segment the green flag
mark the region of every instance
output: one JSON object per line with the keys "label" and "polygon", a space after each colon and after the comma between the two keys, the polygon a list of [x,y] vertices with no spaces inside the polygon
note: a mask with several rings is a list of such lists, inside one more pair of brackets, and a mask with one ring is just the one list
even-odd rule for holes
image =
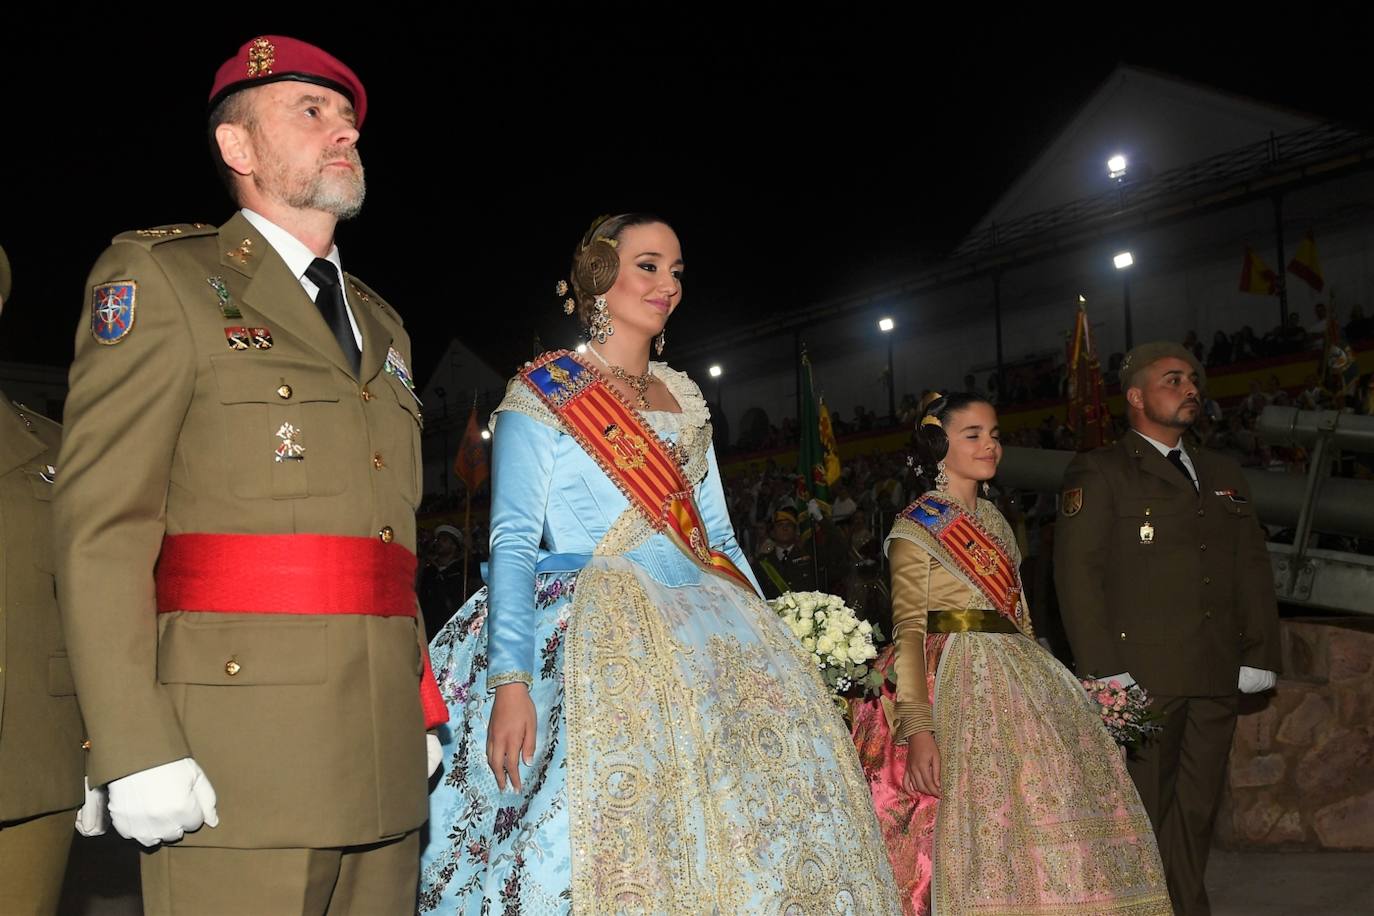
{"label": "green flag", "polygon": [[828,503],[830,499],[826,470],[826,456],[822,441],[819,412],[814,391],[811,364],[804,349],[801,360],[801,398],[799,424],[800,440],[798,472],[802,480],[799,498],[807,500],[814,498],[823,503]]}

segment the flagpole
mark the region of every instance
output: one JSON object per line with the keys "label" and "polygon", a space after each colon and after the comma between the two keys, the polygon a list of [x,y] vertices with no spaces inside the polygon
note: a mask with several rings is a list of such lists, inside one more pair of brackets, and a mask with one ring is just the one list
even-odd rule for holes
{"label": "flagpole", "polygon": [[1286,327],[1288,311],[1288,302],[1286,288],[1283,215],[1283,202],[1281,194],[1275,194],[1273,198],[1277,254],[1278,296],[1279,294],[1280,316],[1279,329]]}
{"label": "flagpole", "polygon": [[466,601],[468,597],[468,575],[471,546],[471,505],[472,493],[470,489],[467,491],[464,527],[463,584],[463,600]]}
{"label": "flagpole", "polygon": [[[465,507],[464,534],[463,541],[464,545],[463,564],[463,601],[466,602],[468,595],[468,579],[472,532],[470,523],[471,515],[472,487],[465,485]],[[474,412],[477,406],[478,394],[477,389],[475,387],[472,409]]]}

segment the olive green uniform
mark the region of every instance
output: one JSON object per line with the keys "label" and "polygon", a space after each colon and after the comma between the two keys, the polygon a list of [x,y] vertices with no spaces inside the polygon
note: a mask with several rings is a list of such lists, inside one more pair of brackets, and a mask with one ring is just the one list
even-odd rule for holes
{"label": "olive green uniform", "polygon": [[[329,535],[376,538],[415,549],[414,512],[421,494],[420,405],[394,366],[410,362],[410,344],[399,317],[377,294],[350,276],[343,286],[363,339],[360,376],[355,378],[325,321],[285,262],[241,213],[219,228],[196,224],[124,233],[103,253],[88,279],[93,296],[109,284],[136,284],[126,331],[113,343],[98,339],[93,305],[79,326],[56,500],[59,586],[75,678],[91,734],[90,777],[94,785],[185,757],[194,757],[217,792],[219,821],[144,859],[148,911],[215,912],[220,899],[250,913],[267,905],[255,881],[227,887],[209,878],[196,907],[177,898],[178,874],[197,874],[156,859],[164,852],[194,847],[295,851],[365,847],[413,833],[427,817],[425,728],[418,694],[425,634],[415,618],[336,614],[158,613],[153,574],[164,537],[195,532],[237,535]],[[412,835],[401,880],[414,883],[418,852]],[[282,574],[274,586],[291,589],[297,577]]]}
{"label": "olive green uniform", "polygon": [[1156,829],[1176,911],[1189,914],[1209,912],[1203,878],[1235,720],[1240,666],[1279,671],[1278,619],[1270,561],[1244,476],[1234,460],[1199,448],[1186,448],[1199,478],[1197,491],[1154,446],[1133,431],[1116,444],[1078,455],[1067,470],[1055,546],[1055,572],[1062,615],[1080,675],[1109,676],[1128,671],[1153,697],[1163,728],[1130,762],[1131,772]]}
{"label": "olive green uniform", "polygon": [[61,427],[21,405],[13,404],[0,393],[0,592],[0,800],[0,914],[55,913],[73,831],[73,812],[83,801],[84,736],[55,595],[51,504]]}

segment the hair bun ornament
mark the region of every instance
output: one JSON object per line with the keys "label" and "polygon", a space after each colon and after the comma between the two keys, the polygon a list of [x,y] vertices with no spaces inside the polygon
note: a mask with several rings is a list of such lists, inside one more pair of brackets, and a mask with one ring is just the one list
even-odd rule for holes
{"label": "hair bun ornament", "polygon": [[594,296],[602,295],[611,289],[615,282],[619,267],[619,257],[617,249],[617,239],[595,238],[582,247],[574,262],[574,282],[583,293]]}
{"label": "hair bun ornament", "polygon": [[942,426],[941,422],[936,416],[928,414],[921,419],[920,426],[925,426],[929,425]]}

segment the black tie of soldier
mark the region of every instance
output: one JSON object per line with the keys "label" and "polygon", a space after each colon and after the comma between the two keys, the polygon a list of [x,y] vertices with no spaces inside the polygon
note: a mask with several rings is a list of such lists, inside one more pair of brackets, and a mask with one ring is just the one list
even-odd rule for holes
{"label": "black tie of soldier", "polygon": [[1170,463],[1174,465],[1197,492],[1199,486],[1182,460],[1182,452],[1178,449],[1174,449],[1169,452],[1167,456]]}
{"label": "black tie of soldier", "polygon": [[306,270],[306,277],[319,289],[315,303],[332,332],[355,378],[360,374],[360,354],[353,331],[348,318],[344,296],[339,280],[338,272],[332,263],[322,258],[315,258]]}

